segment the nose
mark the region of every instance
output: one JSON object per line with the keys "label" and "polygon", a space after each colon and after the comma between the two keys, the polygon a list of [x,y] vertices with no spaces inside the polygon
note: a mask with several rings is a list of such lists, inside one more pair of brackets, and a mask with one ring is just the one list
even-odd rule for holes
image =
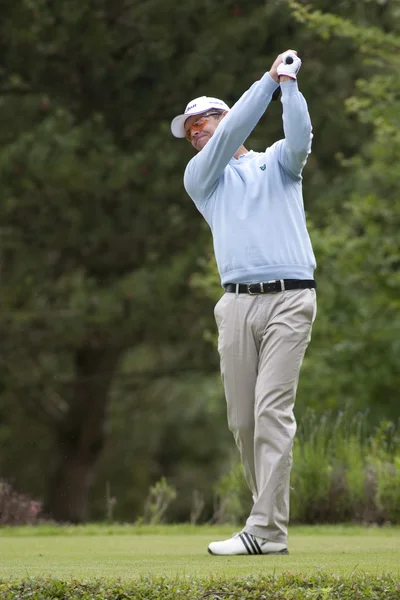
{"label": "nose", "polygon": [[202,129],[195,129],[197,130],[192,130],[192,140],[196,139],[201,135],[203,134]]}

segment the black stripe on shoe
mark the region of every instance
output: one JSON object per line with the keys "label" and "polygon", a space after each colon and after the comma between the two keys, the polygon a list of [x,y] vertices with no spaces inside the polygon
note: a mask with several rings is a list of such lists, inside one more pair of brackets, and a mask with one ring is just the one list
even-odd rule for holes
{"label": "black stripe on shoe", "polygon": [[254,537],[254,536],[246,532],[242,532],[244,533],[241,535],[241,539],[243,535],[246,539],[248,544],[252,551],[251,553],[256,555],[258,554],[262,555],[262,551],[257,541]]}
{"label": "black stripe on shoe", "polygon": [[252,550],[252,546],[250,546],[245,533],[244,534],[240,534],[240,538],[247,551],[250,555],[254,554],[254,552]]}
{"label": "black stripe on shoe", "polygon": [[254,545],[257,551],[257,553],[261,555],[263,553],[259,544],[258,543],[258,542],[254,536],[250,535],[250,536],[252,539]]}

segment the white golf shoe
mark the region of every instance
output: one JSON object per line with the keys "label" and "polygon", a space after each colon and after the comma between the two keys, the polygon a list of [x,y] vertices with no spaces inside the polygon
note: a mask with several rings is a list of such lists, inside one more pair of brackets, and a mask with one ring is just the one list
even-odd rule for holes
{"label": "white golf shoe", "polygon": [[229,556],[234,555],[273,555],[288,554],[288,550],[286,544],[273,542],[266,539],[260,538],[246,532],[241,532],[228,539],[223,541],[209,543],[208,552],[213,555]]}

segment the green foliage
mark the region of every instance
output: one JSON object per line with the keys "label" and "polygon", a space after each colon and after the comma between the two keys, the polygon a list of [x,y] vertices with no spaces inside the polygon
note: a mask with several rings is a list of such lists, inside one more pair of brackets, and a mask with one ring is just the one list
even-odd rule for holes
{"label": "green foliage", "polygon": [[245,514],[251,507],[249,496],[249,492],[245,481],[243,469],[241,463],[235,463],[228,473],[222,476],[215,487],[216,503],[213,520],[217,524],[229,523],[236,525],[242,522]]}
{"label": "green foliage", "polygon": [[253,600],[278,598],[284,600],[354,600],[368,597],[371,600],[397,600],[400,592],[400,585],[397,579],[389,575],[374,576],[366,574],[354,574],[350,577],[338,577],[322,574],[307,577],[285,574],[286,575],[237,578],[232,580],[222,577],[213,577],[209,579],[180,577],[173,580],[166,578],[143,577],[139,580],[128,583],[96,581],[84,584],[78,581],[46,580],[28,580],[21,582],[0,581],[0,597],[9,600],[42,600],[60,598],[67,600],[106,600],[118,598],[152,600],[219,599],[232,597]]}
{"label": "green foliage", "polygon": [[400,516],[400,432],[394,428],[392,423],[388,422],[383,422],[374,435],[371,442],[372,455],[370,459],[370,463],[376,474],[376,485],[377,503],[382,512],[386,515],[387,520],[391,522],[399,522]]}
{"label": "green foliage", "polygon": [[341,414],[335,419],[333,415],[328,413],[320,418],[314,413],[303,416],[294,446],[294,464],[292,472],[291,514],[293,522],[318,522],[375,521],[382,518],[376,504],[375,491],[367,476],[372,477],[366,470],[371,452],[370,443],[363,430],[364,420],[362,414],[351,418],[350,413]]}
{"label": "green foliage", "polygon": [[[313,338],[305,359],[300,379],[297,407],[299,417],[311,406],[322,413],[327,409],[344,410],[348,405],[367,414],[371,424],[382,418],[396,419],[398,414],[398,397],[399,375],[398,362],[400,333],[399,306],[400,289],[399,264],[399,230],[400,200],[398,184],[398,165],[400,158],[400,130],[398,29],[400,4],[397,0],[393,3],[363,2],[353,9],[348,2],[337,5],[315,2],[307,6],[290,1],[294,19],[313,34],[313,51],[308,59],[313,62],[319,50],[316,38],[329,39],[330,43],[348,44],[346,61],[347,73],[352,75],[354,88],[347,87],[341,72],[344,60],[336,48],[328,53],[324,45],[321,50],[326,65],[318,80],[319,100],[328,103],[330,98],[336,103],[335,112],[327,104],[322,111],[326,118],[320,122],[320,107],[313,100],[314,89],[308,93],[309,77],[306,59],[300,77],[300,86],[308,101],[314,128],[313,152],[304,172],[304,197],[310,232],[317,260],[318,314],[313,331]],[[345,118],[342,138],[332,150],[327,161],[334,166],[334,176],[319,187],[319,169],[337,133],[328,130],[327,115],[338,126],[340,118]],[[201,264],[202,272],[195,281],[199,288],[207,282],[207,288],[218,300],[217,277],[214,262]],[[354,135],[357,139],[352,151],[344,146]],[[333,72],[334,78],[329,91],[323,88]],[[343,101],[339,101],[340,93],[345,89]],[[334,56],[334,65],[328,63]],[[319,69],[313,64],[314,73]]]}
{"label": "green foliage", "polygon": [[152,486],[149,491],[148,497],[146,501],[143,519],[143,523],[154,525],[163,522],[163,520],[170,504],[174,501],[177,495],[177,490],[169,485],[165,477],[163,477]]}
{"label": "green foliage", "polygon": [[398,504],[400,479],[398,442],[390,441],[399,437],[398,429],[384,421],[371,435],[366,434],[366,418],[359,414],[352,418],[349,413],[345,413],[335,420],[330,416],[317,420],[314,414],[311,418],[311,426],[307,423],[301,425],[294,449],[294,464],[292,474],[291,514],[292,521],[309,522],[375,522],[380,524],[384,522],[399,522]]}
{"label": "green foliage", "polygon": [[[304,5],[294,0],[287,0],[295,19],[326,40],[334,38],[350,39],[356,42],[360,52],[367,55],[378,55],[388,58],[393,50],[400,49],[400,43],[396,34],[398,21],[391,21],[391,31],[384,32],[382,28],[374,25],[374,18],[378,18],[380,22],[385,23],[392,18],[396,19],[400,13],[400,5],[398,0],[394,0],[389,7],[383,6],[386,2],[375,1],[371,2],[367,0],[360,3],[353,11],[350,3],[340,3],[343,5],[338,7],[330,5],[328,9],[324,11],[318,9],[319,2]],[[346,12],[351,17],[346,19]],[[351,8],[346,10],[346,4]],[[336,10],[339,14],[332,12]]]}
{"label": "green foliage", "polygon": [[400,457],[398,454],[394,459],[393,463],[378,464],[376,467],[377,475],[377,501],[380,508],[386,515],[388,520],[393,523],[400,522]]}
{"label": "green foliage", "polygon": [[[211,518],[213,485],[223,470],[232,441],[227,431],[221,385],[217,383],[218,357],[210,342],[216,339],[211,307],[222,292],[213,260],[210,233],[182,188],[182,173],[192,151],[169,135],[169,121],[192,98],[203,93],[224,97],[231,105],[285,47],[296,47],[305,60],[299,81],[310,108],[315,134],[312,154],[304,174],[305,203],[318,262],[319,313],[300,381],[297,408],[299,419],[309,406],[321,411],[342,409],[349,404],[367,414],[371,422],[397,418],[399,378],[399,220],[398,165],[400,156],[399,123],[399,1],[330,2],[317,0],[306,6],[299,2],[207,1],[201,8],[191,0],[183,3],[157,0],[135,3],[73,0],[67,4],[19,0],[3,5],[0,50],[0,265],[2,285],[0,319],[2,346],[0,361],[0,473],[43,499],[55,468],[61,465],[65,453],[58,443],[74,415],[102,390],[107,400],[103,425],[107,442],[93,490],[92,513],[98,519],[108,514],[104,499],[107,482],[116,501],[113,518],[134,519],[140,515],[148,489],[164,475],[179,492],[171,508],[171,519],[189,519],[193,491],[199,489],[205,501],[204,519]],[[259,151],[281,137],[281,106],[274,102],[248,142]],[[356,436],[345,469],[353,494],[340,509],[344,515],[361,498],[362,482]],[[379,488],[385,510],[396,505],[391,471],[383,469]],[[321,476],[315,464],[313,477],[322,496],[330,473]],[[78,372],[79,358],[95,355],[90,372]],[[80,422],[70,439],[85,440]],[[314,440],[315,457],[322,461],[324,449]],[[24,445],[12,431],[23,431]]]}
{"label": "green foliage", "polygon": [[[400,457],[399,430],[385,420],[371,435],[367,433],[365,416],[358,414],[352,417],[350,412],[344,413],[335,418],[333,412],[321,416],[313,411],[302,417],[294,443],[291,479],[291,519],[292,523],[354,522],[382,524],[386,522],[399,524],[400,475],[399,462]],[[235,464],[229,474],[222,477],[217,488],[226,504],[226,518],[233,524],[245,520],[249,512],[247,486],[239,464]]]}
{"label": "green foliage", "polygon": [[[220,476],[231,446],[231,434],[225,425],[226,409],[219,375],[202,376],[194,371],[183,372],[179,369],[180,376],[178,382],[175,375],[166,373],[165,363],[158,361],[160,357],[151,350],[145,362],[144,351],[140,359],[148,371],[156,373],[150,385],[140,372],[134,379],[130,372],[138,357],[127,356],[122,369],[122,376],[114,390],[109,412],[109,447],[100,464],[100,468],[94,491],[94,500],[92,506],[92,519],[103,520],[106,513],[103,498],[109,481],[112,496],[116,498],[114,517],[116,521],[132,521],[142,516],[149,488],[163,477],[179,492],[168,510],[168,522],[188,521],[192,512],[198,510],[197,497],[193,494],[196,490],[201,494],[204,505],[201,516],[201,521],[211,519],[213,512],[213,484]],[[176,362],[184,361],[184,354],[172,345],[158,350],[170,358],[176,355]]]}
{"label": "green foliage", "polygon": [[291,480],[291,520],[307,521],[307,517],[313,521],[323,520],[329,510],[326,506],[326,500],[329,496],[332,478],[332,465],[327,457],[329,453],[329,440],[326,435],[329,430],[326,423],[326,419],[322,418],[320,424],[311,423],[305,436],[301,439],[299,435],[296,437],[293,451],[294,457]]}
{"label": "green foliage", "polygon": [[[339,169],[330,189],[326,191],[324,199],[326,209],[317,222],[313,214],[310,229],[318,261],[317,277],[319,285],[319,315],[314,328],[314,338],[305,362],[300,384],[298,408],[302,411],[305,399],[315,407],[336,407],[343,410],[350,403],[355,411],[367,409],[371,423],[382,418],[397,419],[399,375],[398,362],[400,322],[399,313],[400,280],[399,273],[399,229],[400,201],[397,166],[400,156],[399,54],[398,19],[400,4],[398,0],[381,6],[377,3],[360,3],[360,13],[355,13],[351,21],[336,14],[324,14],[310,6],[305,7],[296,2],[290,2],[299,21],[319,35],[357,42],[356,52],[362,57],[364,65],[358,74],[355,92],[344,102],[350,130],[358,120],[371,130],[351,158],[342,151],[337,153]],[[376,26],[372,17],[374,10],[380,27]],[[340,206],[335,204],[339,195],[342,199]]]}

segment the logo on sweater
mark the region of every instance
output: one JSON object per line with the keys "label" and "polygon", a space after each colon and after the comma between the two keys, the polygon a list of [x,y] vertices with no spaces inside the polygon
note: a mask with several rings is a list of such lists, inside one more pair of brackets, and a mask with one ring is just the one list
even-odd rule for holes
{"label": "logo on sweater", "polygon": [[266,164],[265,164],[261,166],[260,167],[260,168],[263,172],[266,168]]}

